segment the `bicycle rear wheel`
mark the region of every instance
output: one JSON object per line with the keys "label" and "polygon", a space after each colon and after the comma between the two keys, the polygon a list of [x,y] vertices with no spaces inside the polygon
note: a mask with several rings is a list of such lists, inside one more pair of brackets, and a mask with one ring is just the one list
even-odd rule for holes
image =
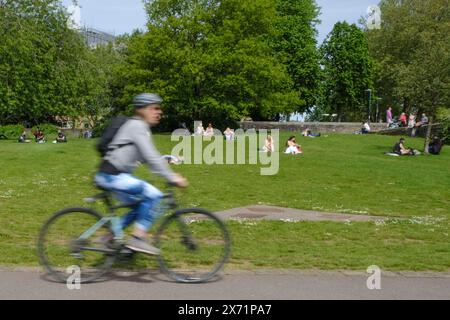
{"label": "bicycle rear wheel", "polygon": [[[80,283],[85,283],[92,282],[99,279],[113,264],[117,254],[117,250],[107,247],[105,243],[101,243],[97,240],[108,234],[112,234],[109,223],[96,230],[88,239],[80,240],[79,237],[90,228],[102,219],[102,216],[93,210],[86,208],[68,208],[54,214],[45,224],[40,231],[37,248],[40,261],[53,279],[59,282],[67,282],[69,278],[74,280],[73,276],[79,277]],[[74,272],[78,272],[77,276]]]}
{"label": "bicycle rear wheel", "polygon": [[160,226],[155,237],[155,244],[161,249],[161,253],[158,257],[161,270],[168,276],[178,282],[196,283],[205,282],[212,279],[223,267],[226,262],[228,261],[231,249],[231,244],[229,232],[223,222],[213,214],[205,210],[196,208],[194,209],[185,209],[179,210],[165,219]]}

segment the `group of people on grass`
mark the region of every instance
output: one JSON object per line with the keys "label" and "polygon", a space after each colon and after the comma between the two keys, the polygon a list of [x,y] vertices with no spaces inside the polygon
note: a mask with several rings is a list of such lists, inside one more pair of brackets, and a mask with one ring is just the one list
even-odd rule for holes
{"label": "group of people on grass", "polygon": [[[296,136],[292,136],[286,141],[285,148],[285,154],[289,154],[294,155],[303,154],[303,150],[302,146],[298,144],[296,140]],[[261,152],[274,152],[275,150],[274,142],[272,136],[269,135],[266,139],[265,144],[262,149]],[[319,134],[315,134],[310,131],[312,130],[307,129],[306,130],[302,132],[302,136],[307,137],[319,137],[321,136],[320,132]]]}
{"label": "group of people on grass", "polygon": [[[37,143],[42,144],[47,142],[47,140],[43,130],[38,127],[36,131],[34,133],[33,131],[34,141]],[[67,143],[67,138],[65,134],[64,134],[62,130],[58,130],[58,133],[56,138],[53,142],[54,144],[61,143]],[[20,143],[31,143],[31,139],[28,139],[27,132],[24,130],[18,139],[19,144]]]}
{"label": "group of people on grass", "polygon": [[[298,144],[296,140],[296,136],[290,136],[285,145],[285,149],[284,153],[294,155],[303,154],[303,150],[302,146]],[[262,149],[261,152],[274,152],[275,150],[274,142],[272,136],[269,135],[266,139],[265,144]],[[305,137],[314,138],[319,137],[322,135],[319,133],[314,133],[308,128],[306,128],[306,129],[302,131],[302,136]]]}
{"label": "group of people on grass", "polygon": [[[393,150],[393,155],[404,156],[410,156],[419,155],[422,154],[418,151],[411,148],[406,147],[405,142],[407,141],[403,138],[402,138],[394,145]],[[428,152],[433,155],[439,155],[442,149],[443,144],[442,140],[438,137],[434,136],[428,147]]]}
{"label": "group of people on grass", "polygon": [[[195,131],[194,136],[198,136],[211,137],[215,135],[215,130],[212,124],[213,123],[209,123],[205,130],[203,126],[201,122],[200,122],[197,127]],[[223,132],[226,141],[233,141],[235,138],[235,131],[229,127],[227,127],[225,131]]]}

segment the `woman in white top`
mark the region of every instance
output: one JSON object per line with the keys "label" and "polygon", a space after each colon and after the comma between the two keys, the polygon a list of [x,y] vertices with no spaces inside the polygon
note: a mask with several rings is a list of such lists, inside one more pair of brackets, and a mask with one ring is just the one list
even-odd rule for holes
{"label": "woman in white top", "polygon": [[196,131],[196,135],[198,135],[203,136],[205,132],[205,131],[201,123],[200,123],[197,128]]}
{"label": "woman in white top", "polygon": [[225,137],[226,141],[230,141],[234,140],[234,131],[228,127],[224,132]]}
{"label": "woman in white top", "polygon": [[263,152],[274,152],[275,150],[273,139],[271,135],[268,135],[268,137],[266,139],[264,147],[262,149]]}
{"label": "woman in white top", "polygon": [[416,124],[416,116],[413,112],[409,117],[408,126],[408,128],[414,128]]}
{"label": "woman in white top", "polygon": [[302,154],[302,147],[296,143],[296,141],[295,136],[291,136],[288,140],[286,144],[287,148],[285,153],[288,154],[292,154],[296,155],[297,154]]}
{"label": "woman in white top", "polygon": [[207,128],[205,132],[205,136],[213,136],[214,134],[214,129],[211,123],[210,123]]}

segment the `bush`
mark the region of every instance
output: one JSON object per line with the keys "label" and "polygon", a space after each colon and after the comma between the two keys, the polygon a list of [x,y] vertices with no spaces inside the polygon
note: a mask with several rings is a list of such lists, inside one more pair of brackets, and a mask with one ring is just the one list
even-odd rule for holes
{"label": "bush", "polygon": [[34,126],[31,130],[32,134],[33,133],[38,130],[36,129],[39,127],[43,132],[46,136],[52,135],[56,135],[58,132],[58,127],[54,125],[50,124],[39,124],[41,125]]}
{"label": "bush", "polygon": [[5,136],[9,139],[18,139],[22,133],[24,129],[23,125],[7,125],[3,126],[0,126],[0,137],[3,136]]}

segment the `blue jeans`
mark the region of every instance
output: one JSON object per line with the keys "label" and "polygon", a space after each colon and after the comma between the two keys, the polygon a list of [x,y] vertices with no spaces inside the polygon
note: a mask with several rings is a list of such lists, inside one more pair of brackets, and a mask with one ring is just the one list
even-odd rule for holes
{"label": "blue jeans", "polygon": [[103,173],[97,173],[95,177],[95,182],[100,186],[108,190],[112,191],[119,201],[125,204],[130,204],[138,201],[142,201],[137,205],[126,215],[122,219],[122,228],[124,229],[134,222],[136,227],[147,232],[150,228],[157,217],[158,213],[155,209],[159,204],[163,196],[162,192],[150,184],[135,177],[130,174],[123,173],[118,175],[111,175]]}

